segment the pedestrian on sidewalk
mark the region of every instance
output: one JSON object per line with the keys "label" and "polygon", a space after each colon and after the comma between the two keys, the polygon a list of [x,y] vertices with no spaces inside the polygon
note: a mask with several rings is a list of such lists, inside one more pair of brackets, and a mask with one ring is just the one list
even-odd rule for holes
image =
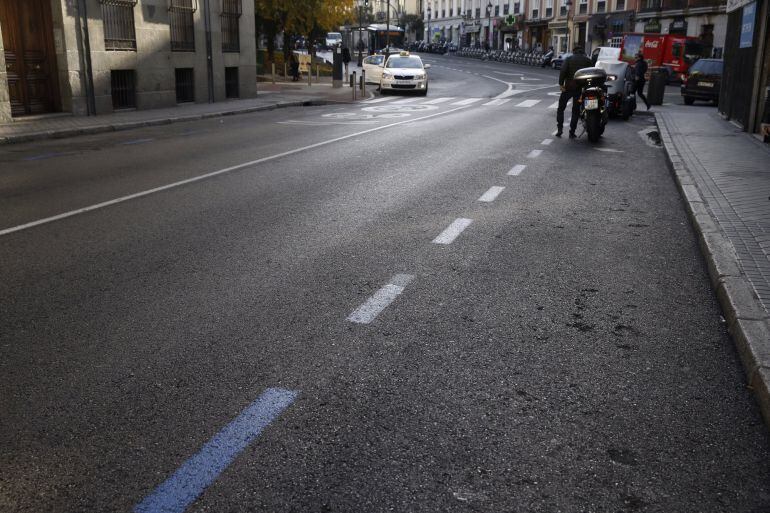
{"label": "pedestrian on sidewalk", "polygon": [[648,65],[644,58],[643,54],[641,52],[637,54],[634,67],[635,79],[634,84],[635,88],[635,92],[644,102],[647,110],[650,110],[650,105],[643,93],[644,86],[646,82],[645,76],[648,69]]}
{"label": "pedestrian on sidewalk", "polygon": [[556,136],[561,137],[563,132],[564,114],[567,104],[572,98],[572,117],[570,121],[570,127],[569,138],[576,138],[575,132],[580,114],[580,105],[579,101],[580,93],[580,88],[574,79],[575,72],[580,69],[592,66],[591,59],[587,57],[582,46],[578,45],[573,49],[573,55],[567,58],[562,64],[559,79],[559,83],[561,90],[557,111],[557,129]]}
{"label": "pedestrian on sidewalk", "polygon": [[351,61],[351,53],[348,47],[346,45],[342,50],[342,58],[344,66],[345,77],[348,77],[349,73],[349,64]]}
{"label": "pedestrian on sidewalk", "polygon": [[291,76],[292,74],[292,82],[296,82],[300,80],[299,69],[299,63],[295,54],[292,52],[290,56],[290,61],[289,61]]}

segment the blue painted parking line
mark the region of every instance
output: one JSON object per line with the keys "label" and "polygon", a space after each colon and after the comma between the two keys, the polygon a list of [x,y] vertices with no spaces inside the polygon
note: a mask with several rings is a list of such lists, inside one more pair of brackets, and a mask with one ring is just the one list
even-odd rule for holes
{"label": "blue painted parking line", "polygon": [[147,138],[143,139],[131,140],[120,143],[122,145],[128,145],[141,144],[154,141],[154,138]]}
{"label": "blue painted parking line", "polygon": [[269,388],[243,412],[202,447],[200,451],[188,460],[166,481],[134,508],[134,513],[181,513],[204,492],[244,449],[254,441],[268,425],[296,399],[298,392],[279,388]]}
{"label": "blue painted parking line", "polygon": [[33,161],[47,159],[67,155],[67,153],[57,152],[52,152],[54,153],[49,153],[32,156],[23,158],[22,160],[27,161]]}

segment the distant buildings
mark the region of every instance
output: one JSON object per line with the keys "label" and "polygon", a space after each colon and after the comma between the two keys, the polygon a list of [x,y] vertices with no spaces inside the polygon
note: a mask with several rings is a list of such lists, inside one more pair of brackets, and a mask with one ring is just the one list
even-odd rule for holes
{"label": "distant buildings", "polygon": [[609,44],[612,38],[624,32],[648,32],[682,34],[696,37],[716,55],[721,55],[725,42],[727,19],[724,0],[423,0],[423,13],[426,29],[425,39],[443,39],[457,43],[461,46],[482,46],[487,43],[493,48],[504,48],[514,45],[525,48],[547,48],[551,45],[560,52],[569,51],[577,43],[583,44],[588,51],[595,47]]}
{"label": "distant buildings", "polygon": [[171,106],[186,102],[204,102],[251,97],[256,94],[256,53],[254,31],[254,2],[247,0],[1,0],[0,9],[0,121],[7,121],[13,117],[54,112],[67,112],[78,115],[107,113],[124,109],[146,109]]}

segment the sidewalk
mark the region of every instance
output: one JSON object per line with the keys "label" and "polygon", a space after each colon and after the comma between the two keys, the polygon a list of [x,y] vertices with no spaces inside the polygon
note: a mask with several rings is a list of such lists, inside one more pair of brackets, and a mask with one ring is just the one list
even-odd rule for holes
{"label": "sidewalk", "polygon": [[766,422],[770,427],[770,293],[770,147],[721,118],[714,108],[672,106],[655,112],[662,140],[709,268],[710,276],[747,374],[748,385],[755,393]]}
{"label": "sidewalk", "polygon": [[59,138],[159,125],[281,108],[336,103],[352,103],[352,92],[349,87],[331,88],[331,81],[316,83],[314,78],[311,87],[305,82],[301,83],[283,82],[258,82],[258,96],[252,99],[232,100],[214,103],[190,103],[167,108],[146,110],[136,110],[96,116],[73,116],[69,114],[59,114],[22,118],[9,123],[0,123],[0,144],[7,144],[53,138]]}

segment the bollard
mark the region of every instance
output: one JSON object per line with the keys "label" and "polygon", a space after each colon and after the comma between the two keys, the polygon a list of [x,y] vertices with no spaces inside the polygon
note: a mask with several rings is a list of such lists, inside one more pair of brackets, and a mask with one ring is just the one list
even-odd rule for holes
{"label": "bollard", "polygon": [[361,84],[362,96],[362,100],[366,95],[366,79],[365,70],[362,70]]}
{"label": "bollard", "polygon": [[320,83],[320,64],[317,64],[316,67],[316,82],[319,83]]}
{"label": "bollard", "polygon": [[275,63],[272,63],[272,84],[275,84],[275,76],[276,72],[275,67]]}
{"label": "bollard", "polygon": [[308,86],[312,86],[312,62],[308,64],[307,73],[308,82]]}
{"label": "bollard", "polygon": [[284,62],[284,79],[286,79],[288,78],[288,74],[287,63]]}
{"label": "bollard", "polygon": [[350,77],[350,85],[352,92],[353,101],[357,100],[356,99],[356,71],[353,71],[352,75]]}

